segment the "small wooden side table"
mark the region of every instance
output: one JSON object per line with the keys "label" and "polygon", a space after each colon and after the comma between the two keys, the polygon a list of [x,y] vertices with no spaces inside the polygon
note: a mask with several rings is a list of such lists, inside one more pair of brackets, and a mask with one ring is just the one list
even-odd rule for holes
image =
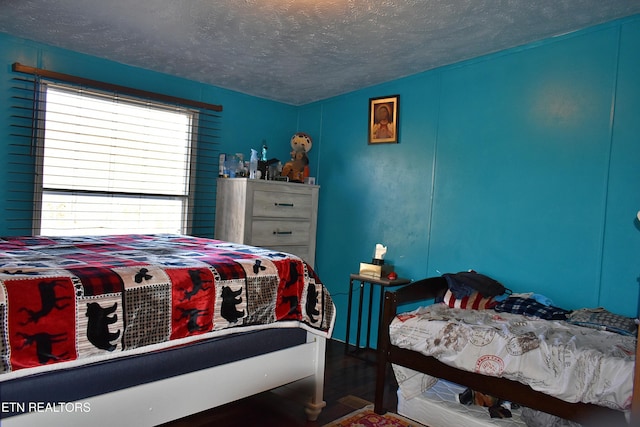
{"label": "small wooden side table", "polygon": [[[380,304],[378,321],[381,321],[382,313],[384,292],[384,288],[388,287],[404,285],[410,283],[411,279],[399,278],[392,280],[385,278],[377,278],[370,276],[355,274],[351,274],[350,277],[347,320],[345,346],[345,354],[349,354],[350,342],[349,344],[352,310],[352,305],[354,281],[360,282],[356,340],[354,353],[364,349],[371,349],[370,344],[371,314],[372,310],[373,290],[374,286],[380,286]],[[366,338],[366,347],[360,347],[362,320],[363,297],[365,284],[369,284],[369,292],[368,315]]]}

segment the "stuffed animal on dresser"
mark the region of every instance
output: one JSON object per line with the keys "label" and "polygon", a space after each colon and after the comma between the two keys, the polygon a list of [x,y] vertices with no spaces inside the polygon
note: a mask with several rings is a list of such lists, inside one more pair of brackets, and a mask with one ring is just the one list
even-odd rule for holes
{"label": "stuffed animal on dresser", "polygon": [[309,161],[307,155],[312,146],[312,140],[310,136],[302,132],[297,132],[291,139],[291,145],[292,149],[291,153],[291,160],[285,163],[281,175],[288,177],[290,182],[304,182],[304,179],[309,176]]}

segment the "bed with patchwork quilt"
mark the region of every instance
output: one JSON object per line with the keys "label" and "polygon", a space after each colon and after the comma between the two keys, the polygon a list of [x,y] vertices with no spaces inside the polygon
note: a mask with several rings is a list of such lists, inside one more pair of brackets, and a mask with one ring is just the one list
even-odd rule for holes
{"label": "bed with patchwork quilt", "polygon": [[291,254],[210,239],[181,235],[123,235],[117,236],[49,237],[9,237],[0,239],[0,414],[2,425],[112,425],[115,419],[119,424],[155,425],[287,384],[303,383],[308,394],[307,412],[313,420],[325,404],[322,398],[325,341],[331,334],[336,314],[332,299],[316,274],[303,260]]}
{"label": "bed with patchwork quilt", "polygon": [[[555,307],[536,294],[491,296],[475,291],[457,298],[449,276],[444,275],[419,281],[396,291],[386,293],[378,349],[378,375],[376,395],[376,411],[384,412],[383,394],[388,366],[392,366],[400,389],[398,394],[409,399],[421,395],[441,379],[466,387],[469,393],[491,400],[491,404],[483,402],[486,420],[510,416],[509,410],[502,411],[503,403],[540,411],[539,419],[550,414],[563,426],[571,422],[597,426],[637,425],[638,420],[632,420],[632,405],[638,409],[634,396],[634,377],[637,346],[637,326],[633,320],[612,314],[601,308],[570,311]],[[408,303],[425,303],[430,299],[435,303],[405,312],[398,307]],[[461,393],[458,405],[466,403]]]}

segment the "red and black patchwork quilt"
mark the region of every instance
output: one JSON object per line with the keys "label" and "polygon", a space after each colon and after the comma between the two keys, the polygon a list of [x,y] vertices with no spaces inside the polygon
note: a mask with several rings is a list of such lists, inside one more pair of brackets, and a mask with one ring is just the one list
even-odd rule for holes
{"label": "red and black patchwork quilt", "polygon": [[53,237],[14,237],[0,239],[0,374],[62,362],[83,360],[149,347],[155,349],[227,333],[269,327],[301,327],[323,336],[330,336],[335,316],[335,308],[329,294],[313,270],[301,259],[291,254],[215,240],[181,235],[125,235],[121,236]]}

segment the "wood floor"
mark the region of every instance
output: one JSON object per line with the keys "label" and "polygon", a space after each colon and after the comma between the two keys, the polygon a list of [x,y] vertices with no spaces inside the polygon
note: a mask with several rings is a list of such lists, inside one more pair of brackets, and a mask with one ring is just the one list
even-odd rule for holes
{"label": "wood floor", "polygon": [[[324,398],[327,403],[316,422],[307,421],[302,403],[269,392],[264,393],[165,424],[162,427],[247,427],[251,426],[270,427],[319,427],[353,411],[363,405],[363,401],[373,402],[375,388],[376,366],[373,362],[374,355],[370,353],[361,354],[362,358],[344,354],[344,343],[332,340],[328,340],[327,344]],[[386,387],[385,405],[387,409],[395,411],[397,400],[395,394],[395,383]],[[394,378],[391,374],[386,378]]]}

